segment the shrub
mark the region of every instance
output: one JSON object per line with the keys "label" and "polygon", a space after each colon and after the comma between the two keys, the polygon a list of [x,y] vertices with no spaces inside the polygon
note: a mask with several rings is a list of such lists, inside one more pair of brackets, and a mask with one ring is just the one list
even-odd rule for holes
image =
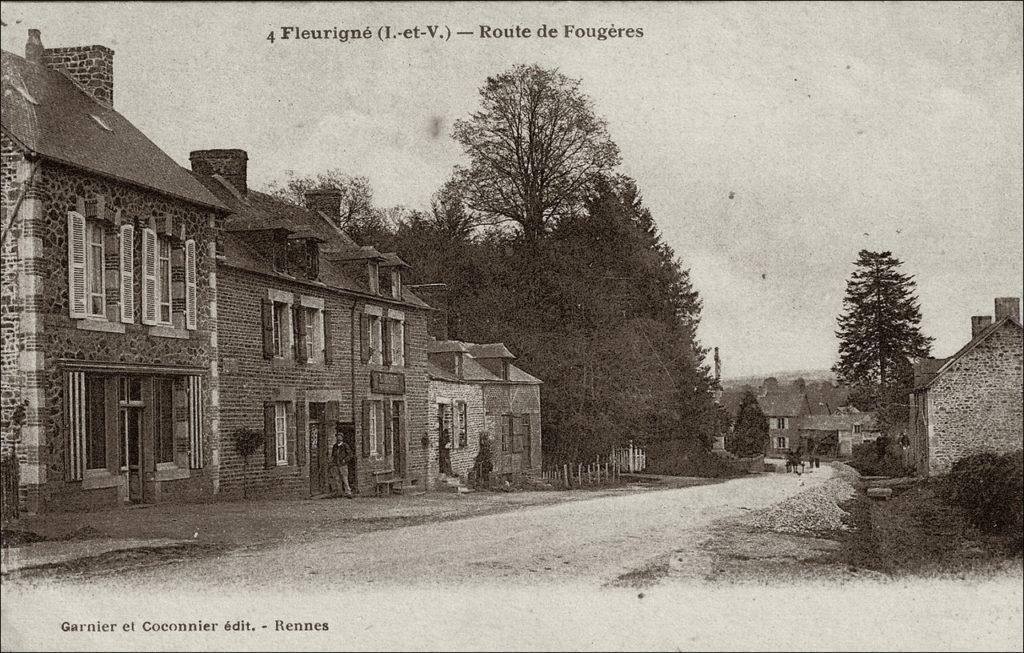
{"label": "shrub", "polygon": [[480,440],[479,449],[472,470],[472,475],[476,485],[479,487],[485,487],[489,486],[491,473],[493,469],[492,455],[490,438],[488,433],[485,432],[480,434]]}
{"label": "shrub", "polygon": [[243,496],[248,497],[248,461],[250,456],[258,452],[264,445],[264,434],[259,430],[248,428],[242,428],[234,431],[234,437],[236,449],[243,461]]}
{"label": "shrub", "polygon": [[740,475],[729,464],[717,455],[704,450],[699,444],[681,440],[667,440],[649,443],[646,448],[647,460],[646,473],[655,474],[702,477],[723,478]]}
{"label": "shrub", "polygon": [[964,509],[973,525],[981,531],[987,533],[1010,534],[1018,548],[1024,540],[1022,536],[1022,502],[1024,498],[1024,452],[1019,450],[1015,453],[1003,454],[985,452],[967,456],[956,461],[952,466],[947,479],[947,499]]}
{"label": "shrub", "polygon": [[863,475],[872,476],[900,476],[913,475],[913,469],[904,465],[902,450],[899,445],[888,438],[880,438],[876,441],[853,445],[851,458],[848,464]]}

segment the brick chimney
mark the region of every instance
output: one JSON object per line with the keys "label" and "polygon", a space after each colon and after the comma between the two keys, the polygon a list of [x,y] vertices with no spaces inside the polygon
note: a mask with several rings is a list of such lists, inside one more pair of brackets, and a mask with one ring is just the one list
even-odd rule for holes
{"label": "brick chimney", "polygon": [[338,189],[321,189],[317,190],[307,191],[303,196],[305,207],[311,211],[316,212],[321,212],[336,222],[340,212],[341,202],[343,198],[343,192]]}
{"label": "brick chimney", "polygon": [[441,283],[409,285],[408,287],[413,293],[433,308],[437,310],[428,317],[428,334],[438,340],[449,340],[449,288],[447,284]]}
{"label": "brick chimney", "polygon": [[995,299],[995,320],[998,321],[1005,317],[1011,317],[1019,322],[1020,320],[1020,298],[1016,297],[1002,297]]}
{"label": "brick chimney", "polygon": [[990,316],[971,316],[971,335],[972,339],[976,337],[989,326],[993,323],[993,318]]}
{"label": "brick chimney", "polygon": [[84,91],[100,103],[107,107],[113,107],[113,62],[114,52],[105,46],[96,45],[50,48],[44,48],[41,39],[40,30],[30,28],[26,49],[26,60],[41,64],[52,70],[63,71]]}
{"label": "brick chimney", "polygon": [[244,197],[247,193],[247,153],[240,149],[213,149],[209,150],[199,150],[190,152],[190,159],[192,170],[195,174],[205,176],[219,175]]}

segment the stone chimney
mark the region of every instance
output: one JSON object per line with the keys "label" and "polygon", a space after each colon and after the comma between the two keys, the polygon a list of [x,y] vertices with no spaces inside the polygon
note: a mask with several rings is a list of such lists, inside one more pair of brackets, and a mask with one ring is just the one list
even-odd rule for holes
{"label": "stone chimney", "polygon": [[303,196],[305,207],[309,210],[315,212],[322,212],[336,223],[340,212],[341,203],[343,196],[343,192],[338,189],[321,189],[317,190],[307,191]]}
{"label": "stone chimney", "polygon": [[441,283],[411,285],[407,287],[421,299],[436,310],[429,316],[428,329],[428,334],[438,340],[449,340],[449,288],[447,284]]}
{"label": "stone chimney", "polygon": [[240,149],[212,149],[210,150],[199,150],[190,152],[190,159],[192,170],[195,174],[205,176],[219,175],[233,187],[243,198],[247,193],[247,153]]}
{"label": "stone chimney", "polygon": [[25,59],[33,63],[42,64],[43,58],[44,48],[41,41],[41,32],[37,29],[28,29],[28,39],[25,48]]}
{"label": "stone chimney", "polygon": [[26,59],[31,62],[43,64],[49,69],[64,72],[84,91],[97,101],[107,107],[113,108],[113,62],[114,52],[105,46],[96,45],[50,48],[44,48],[41,39],[40,30],[30,29],[26,49]]}
{"label": "stone chimney", "polygon": [[995,299],[995,320],[998,321],[1006,317],[1010,317],[1019,322],[1020,320],[1020,298],[1016,297],[1002,297]]}
{"label": "stone chimney", "polygon": [[990,316],[971,316],[971,335],[972,339],[976,337],[989,326],[993,323],[993,318]]}

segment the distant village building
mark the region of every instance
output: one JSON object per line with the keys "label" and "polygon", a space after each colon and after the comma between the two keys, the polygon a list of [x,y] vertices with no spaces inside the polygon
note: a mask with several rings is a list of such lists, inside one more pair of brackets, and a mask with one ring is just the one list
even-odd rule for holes
{"label": "distant village building", "polygon": [[131,502],[160,502],[210,497],[216,490],[219,472],[216,439],[218,341],[216,335],[217,289],[214,253],[217,223],[227,211],[220,201],[114,109],[113,51],[100,45],[44,49],[38,30],[30,30],[24,57],[2,52],[2,266],[0,420],[4,453],[14,453],[20,464],[20,500],[27,512],[89,509]]}
{"label": "distant village building", "polygon": [[793,388],[781,388],[776,385],[770,385],[762,389],[757,398],[760,407],[768,421],[769,441],[765,455],[785,455],[788,451],[797,449],[800,443],[800,424],[802,419],[812,412],[806,395],[803,391]]}
{"label": "distant village building", "polygon": [[873,412],[861,412],[852,407],[845,407],[832,414],[805,415],[799,422],[800,446],[804,453],[833,457],[846,458],[852,455],[854,446],[874,441],[882,434]]}
{"label": "distant village building", "polygon": [[915,365],[915,386],[910,398],[909,455],[918,473],[924,475],[946,472],[957,459],[975,452],[988,450],[1006,452],[1021,449],[1024,435],[1024,410],[1022,406],[1022,332],[1019,297],[996,298],[994,316],[972,316],[971,340],[948,359],[925,359]]}

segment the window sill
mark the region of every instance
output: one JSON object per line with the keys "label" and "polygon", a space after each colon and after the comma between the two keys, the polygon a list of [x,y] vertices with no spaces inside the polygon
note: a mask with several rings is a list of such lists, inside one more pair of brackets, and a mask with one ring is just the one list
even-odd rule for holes
{"label": "window sill", "polygon": [[85,319],[78,319],[74,320],[76,329],[88,331],[114,333],[125,334],[125,324],[118,322],[112,322],[104,319],[96,318],[87,318]]}
{"label": "window sill", "polygon": [[189,339],[189,331],[185,329],[181,329],[169,326],[154,325],[156,326],[149,326],[147,331],[150,336],[165,338],[182,339]]}
{"label": "window sill", "polygon": [[115,487],[122,481],[118,475],[111,474],[106,470],[86,470],[82,483],[82,490],[98,489]]}

